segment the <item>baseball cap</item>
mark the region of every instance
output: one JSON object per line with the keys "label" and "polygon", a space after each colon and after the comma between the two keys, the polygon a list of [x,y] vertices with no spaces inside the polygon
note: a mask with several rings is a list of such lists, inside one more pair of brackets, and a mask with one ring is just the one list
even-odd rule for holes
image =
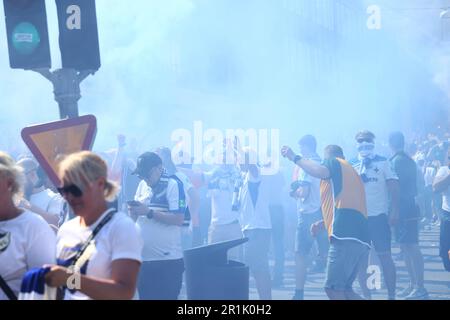
{"label": "baseball cap", "polygon": [[162,159],[156,153],[152,152],[146,152],[138,157],[136,169],[134,170],[132,174],[134,175],[138,175],[143,176],[147,175],[149,171],[153,168],[157,166],[162,165]]}
{"label": "baseball cap", "polygon": [[371,132],[367,130],[361,130],[363,131],[358,132],[355,137],[355,140],[363,140],[365,139],[373,141],[376,138],[374,134]]}

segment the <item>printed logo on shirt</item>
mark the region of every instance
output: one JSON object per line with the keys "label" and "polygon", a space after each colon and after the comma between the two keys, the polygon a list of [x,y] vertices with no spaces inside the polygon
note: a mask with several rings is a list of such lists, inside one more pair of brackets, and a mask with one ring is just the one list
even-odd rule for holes
{"label": "printed logo on shirt", "polygon": [[0,230],[0,252],[5,252],[9,245],[11,240],[11,236],[10,232],[1,232]]}
{"label": "printed logo on shirt", "polygon": [[[71,267],[72,263],[75,258],[77,254],[82,248],[83,244],[79,244],[73,247],[66,246],[62,249],[60,254],[57,260],[58,265],[66,267],[71,268],[81,274],[86,276],[88,264],[91,257],[95,248],[95,246],[92,242],[83,254],[76,263],[75,267]],[[73,293],[77,290],[73,290],[73,288],[68,288],[71,293]]]}
{"label": "printed logo on shirt", "polygon": [[365,174],[361,174],[361,178],[364,183],[375,182],[375,183],[379,181],[379,179],[375,177],[369,177]]}

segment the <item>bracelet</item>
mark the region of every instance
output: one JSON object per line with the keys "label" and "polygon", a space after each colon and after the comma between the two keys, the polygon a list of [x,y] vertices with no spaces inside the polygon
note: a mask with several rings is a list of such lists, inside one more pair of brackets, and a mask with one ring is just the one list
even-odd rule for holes
{"label": "bracelet", "polygon": [[296,155],[293,160],[293,161],[296,165],[298,162],[298,161],[302,160],[302,157],[300,155]]}
{"label": "bracelet", "polygon": [[153,217],[153,213],[155,212],[151,209],[149,209],[149,211],[146,216],[147,216],[148,219],[152,219]]}

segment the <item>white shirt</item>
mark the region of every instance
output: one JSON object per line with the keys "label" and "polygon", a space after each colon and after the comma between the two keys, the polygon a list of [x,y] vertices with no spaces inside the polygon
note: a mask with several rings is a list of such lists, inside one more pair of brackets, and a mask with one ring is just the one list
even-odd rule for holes
{"label": "white shirt", "polygon": [[[352,162],[353,167],[360,175],[363,181],[365,189],[367,209],[368,211],[368,216],[377,216],[381,214],[388,214],[389,206],[389,196],[386,182],[389,180],[398,180],[398,178],[394,172],[389,161],[385,158],[380,156],[375,156],[371,161],[371,165],[363,171],[362,159],[358,159],[354,162]],[[361,176],[364,172],[365,177]]]}
{"label": "white shirt", "polygon": [[[450,186],[445,190],[444,190],[442,194],[443,198],[442,209],[448,212],[450,212]],[[450,174],[450,170],[448,166],[442,166],[438,171],[435,179],[438,180],[444,179],[446,177]]]}
{"label": "white shirt", "polygon": [[[134,223],[128,216],[120,212],[116,212],[113,216],[111,220],[104,225],[94,239],[92,244],[88,247],[77,263],[77,267],[81,269],[82,274],[89,276],[106,279],[111,279],[112,262],[116,260],[125,259],[141,262],[142,240]],[[80,217],[76,217],[63,225],[60,229],[57,236],[57,254],[58,260],[67,260],[74,257],[74,256],[89,237],[95,228],[112,209],[108,209],[92,226],[85,227],[80,225]],[[72,293],[68,290],[66,290],[65,300],[89,300],[90,298],[79,291]]]}
{"label": "white shirt", "polygon": [[436,174],[436,169],[433,167],[426,167],[424,171],[424,178],[425,186],[430,186],[433,184],[434,178]]}
{"label": "white shirt", "polygon": [[[139,227],[144,243],[142,254],[144,261],[154,261],[167,260],[182,259],[183,257],[181,242],[181,227],[176,225],[170,225],[153,220],[144,216],[138,217],[136,222]],[[169,179],[168,183],[166,196],[169,204],[169,211],[177,211],[179,208],[179,194],[177,182],[173,179]],[[138,187],[135,197],[135,200],[143,203],[151,208],[151,199],[153,195],[151,188],[147,186],[146,182],[142,181]],[[173,213],[177,215],[182,213]],[[161,211],[158,207],[156,210]],[[147,187],[143,186],[144,183]]]}
{"label": "white shirt", "polygon": [[64,205],[64,201],[62,197],[49,189],[45,189],[37,193],[31,195],[29,202],[33,205],[47,212],[48,213],[53,215],[59,219],[63,216],[62,215]]}
{"label": "white shirt", "polygon": [[210,173],[205,174],[206,178],[210,184],[207,196],[211,198],[211,225],[222,225],[231,224],[239,219],[239,211],[232,211],[232,200],[235,184],[237,179],[240,179],[240,173],[236,167],[232,167],[230,170],[219,168]]}
{"label": "white shirt", "polygon": [[[245,174],[242,188],[240,194],[241,205],[240,216],[240,221],[243,231],[254,229],[271,229],[271,222],[269,208],[270,190],[270,186],[267,180],[267,176],[261,175],[260,171],[257,179],[253,178],[249,172]],[[249,183],[254,183],[260,182],[258,189],[258,197],[257,195],[256,205],[253,204],[252,198],[249,189]]]}
{"label": "white shirt", "polygon": [[[35,268],[40,268],[46,264],[55,264],[55,253],[56,237],[54,232],[43,218],[29,211],[25,211],[17,217],[11,220],[5,221],[0,221],[0,274],[15,293],[16,295],[19,293],[22,279],[24,274],[29,270]],[[0,288],[0,301],[8,299]]]}

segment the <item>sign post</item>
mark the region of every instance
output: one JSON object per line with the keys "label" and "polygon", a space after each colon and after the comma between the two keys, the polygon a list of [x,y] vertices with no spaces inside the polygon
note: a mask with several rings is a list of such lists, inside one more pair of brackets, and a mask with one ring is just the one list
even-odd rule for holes
{"label": "sign post", "polygon": [[55,99],[59,106],[60,119],[75,118],[79,116],[78,107],[78,102],[81,97],[80,88],[81,82],[91,74],[95,74],[101,65],[100,61],[99,44],[95,0],[56,0],[59,25],[59,42],[62,60],[62,69],[50,71],[51,65],[46,13],[45,0],[4,0],[4,5],[10,63],[11,68],[30,70],[37,72],[53,83]]}

